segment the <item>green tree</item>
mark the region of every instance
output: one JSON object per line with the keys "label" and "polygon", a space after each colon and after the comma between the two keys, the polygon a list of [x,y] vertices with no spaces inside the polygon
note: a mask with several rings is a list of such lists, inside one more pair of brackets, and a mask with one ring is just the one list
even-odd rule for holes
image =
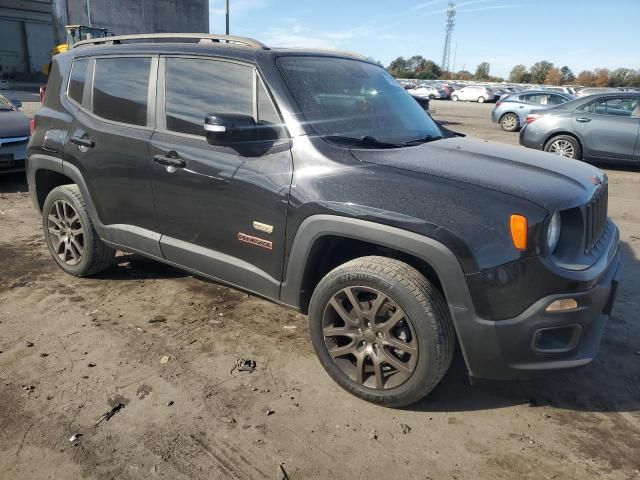
{"label": "green tree", "polygon": [[387,69],[391,75],[397,78],[414,78],[412,69],[409,68],[409,64],[407,60],[403,57],[398,57],[393,60],[387,68]]}
{"label": "green tree", "polygon": [[474,77],[477,80],[485,80],[489,79],[490,73],[490,64],[487,62],[482,62],[477,66],[476,71]]}
{"label": "green tree", "polygon": [[544,60],[535,63],[530,69],[531,77],[531,82],[535,83],[540,84],[544,83],[548,73],[554,67],[553,63]]}
{"label": "green tree", "polygon": [[563,66],[560,70],[560,72],[561,80],[562,84],[566,84],[573,83],[575,80],[575,76],[571,69],[567,66]]}
{"label": "green tree", "polygon": [[509,81],[515,83],[526,83],[528,74],[526,66],[521,64],[517,64],[519,65],[514,66],[510,73],[509,77]]}
{"label": "green tree", "polygon": [[455,74],[455,78],[459,80],[470,80],[474,77],[473,76],[471,72],[466,70],[460,70]]}

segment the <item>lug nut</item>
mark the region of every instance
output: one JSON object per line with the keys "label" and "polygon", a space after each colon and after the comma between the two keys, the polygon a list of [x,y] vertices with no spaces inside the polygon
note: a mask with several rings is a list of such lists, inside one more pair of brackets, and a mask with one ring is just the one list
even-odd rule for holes
{"label": "lug nut", "polygon": [[377,335],[378,338],[382,338],[383,336],[382,332],[378,332]]}

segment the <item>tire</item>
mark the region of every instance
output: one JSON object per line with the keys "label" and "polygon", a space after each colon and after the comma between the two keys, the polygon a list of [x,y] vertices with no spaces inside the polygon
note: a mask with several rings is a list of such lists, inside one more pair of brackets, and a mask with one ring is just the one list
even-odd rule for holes
{"label": "tire", "polygon": [[457,102],[459,99],[457,95],[453,95],[451,98],[452,101]]}
{"label": "tire", "polygon": [[480,96],[477,101],[479,103],[485,103],[486,99],[484,98],[486,97]]}
{"label": "tire", "polygon": [[440,381],[450,366],[455,346],[455,335],[448,306],[440,291],[414,268],[398,260],[375,256],[368,256],[349,261],[330,272],[319,283],[312,296],[309,311],[309,325],[312,344],[324,369],[341,387],[359,398],[387,407],[403,407],[416,402],[430,393]]}
{"label": "tire", "polygon": [[501,117],[500,122],[501,128],[505,131],[509,132],[513,132],[518,130],[520,126],[519,124],[519,120],[518,116],[512,113],[506,113]]}
{"label": "tire", "polygon": [[44,236],[51,255],[61,269],[67,273],[79,277],[89,276],[103,271],[112,264],[116,251],[102,242],[94,228],[88,213],[86,205],[77,185],[65,185],[54,188],[45,199],[42,212]]}
{"label": "tire", "polygon": [[436,96],[432,94],[430,94],[429,97],[430,100],[435,100],[436,98]]}
{"label": "tire", "polygon": [[544,147],[544,151],[565,157],[575,159],[581,159],[581,145],[577,139],[568,135],[557,135],[548,140]]}

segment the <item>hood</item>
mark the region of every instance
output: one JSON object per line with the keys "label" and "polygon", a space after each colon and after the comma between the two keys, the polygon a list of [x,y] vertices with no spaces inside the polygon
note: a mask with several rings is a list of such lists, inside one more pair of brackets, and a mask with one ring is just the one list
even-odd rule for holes
{"label": "hood", "polygon": [[453,180],[467,183],[509,194],[536,203],[549,211],[574,207],[586,202],[594,193],[604,176],[599,170],[585,163],[534,150],[476,139],[462,138],[450,138],[423,144],[419,146],[399,149],[371,150],[353,150],[352,154],[357,160]]}
{"label": "hood", "polygon": [[21,137],[30,135],[29,120],[24,114],[18,111],[8,111],[0,110],[0,140],[4,138]]}

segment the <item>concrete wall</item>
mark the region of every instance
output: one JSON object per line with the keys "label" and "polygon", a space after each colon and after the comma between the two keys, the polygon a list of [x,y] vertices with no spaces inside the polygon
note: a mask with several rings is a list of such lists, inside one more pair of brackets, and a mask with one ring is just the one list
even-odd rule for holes
{"label": "concrete wall", "polygon": [[56,28],[60,39],[64,38],[62,27],[67,24],[81,24],[107,28],[109,32],[117,35],[122,34],[176,32],[209,32],[208,0],[53,0]]}
{"label": "concrete wall", "polygon": [[1,0],[0,5],[0,78],[31,79],[41,77],[40,72],[44,64],[48,63],[51,49],[54,45],[53,23],[52,16],[52,0]]}

